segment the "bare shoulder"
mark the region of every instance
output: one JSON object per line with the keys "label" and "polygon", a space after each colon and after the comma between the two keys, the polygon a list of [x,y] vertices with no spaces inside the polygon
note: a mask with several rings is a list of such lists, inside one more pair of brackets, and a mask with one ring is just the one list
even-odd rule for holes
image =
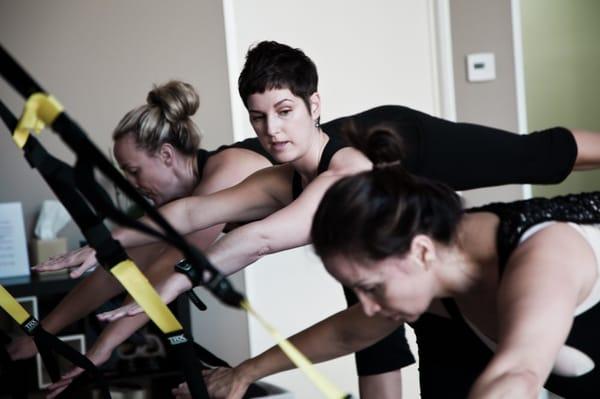
{"label": "bare shoulder", "polygon": [[537,232],[520,244],[511,255],[507,264],[506,275],[510,276],[511,280],[524,281],[535,281],[539,282],[543,279],[552,279],[564,286],[571,284],[578,288],[580,300],[588,292],[598,275],[598,266],[594,252],[590,244],[576,228],[566,223],[555,223]]}
{"label": "bare shoulder", "polygon": [[345,175],[357,173],[372,169],[372,164],[368,158],[360,151],[352,147],[345,147],[336,152],[334,156],[332,157],[328,171],[326,173],[334,175]]}
{"label": "bare shoulder", "polygon": [[241,148],[236,148],[232,147],[221,151],[208,158],[205,168],[204,175],[208,176],[218,172],[225,171],[240,176],[246,177],[253,172],[272,165],[270,161],[265,157],[253,151]]}

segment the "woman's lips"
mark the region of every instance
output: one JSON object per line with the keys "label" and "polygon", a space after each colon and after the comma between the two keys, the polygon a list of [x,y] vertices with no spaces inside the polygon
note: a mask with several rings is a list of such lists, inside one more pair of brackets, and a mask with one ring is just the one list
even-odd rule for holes
{"label": "woman's lips", "polygon": [[271,143],[271,147],[274,151],[278,152],[283,151],[289,142],[290,141],[283,141],[281,142],[273,142]]}

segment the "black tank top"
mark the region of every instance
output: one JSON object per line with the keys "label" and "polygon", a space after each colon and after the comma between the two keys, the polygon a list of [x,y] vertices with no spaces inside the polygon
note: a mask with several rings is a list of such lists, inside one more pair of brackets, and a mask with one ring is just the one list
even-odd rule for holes
{"label": "black tank top", "polygon": [[[492,212],[500,218],[496,239],[500,272],[501,277],[511,254],[518,245],[523,234],[531,227],[537,224],[549,221],[570,222],[578,224],[600,224],[600,192],[592,192],[555,197],[551,199],[543,198],[537,198],[507,203],[494,203],[467,210],[467,212]],[[567,377],[551,374],[545,385],[547,389],[566,398],[583,398],[600,397],[600,341],[598,337],[600,330],[600,304],[596,304],[584,312],[576,316],[566,341],[566,345],[573,347],[584,353],[595,362],[595,368],[580,377]],[[453,318],[467,325],[454,299],[443,299],[442,301],[448,312]]]}
{"label": "black tank top", "polygon": [[[332,158],[339,150],[348,146],[348,144],[337,134],[331,134],[326,133],[330,137],[324,148],[318,165],[317,174],[321,174],[328,169]],[[294,171],[292,183],[292,189],[293,199],[299,198],[303,190],[301,178],[300,174],[296,171]]]}

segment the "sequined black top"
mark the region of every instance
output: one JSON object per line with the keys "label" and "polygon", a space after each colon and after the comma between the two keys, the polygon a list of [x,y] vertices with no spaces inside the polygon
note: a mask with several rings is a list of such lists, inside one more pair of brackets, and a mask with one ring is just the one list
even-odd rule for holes
{"label": "sequined black top", "polygon": [[[507,203],[494,203],[467,210],[467,212],[492,212],[500,218],[497,234],[497,245],[500,273],[501,275],[511,254],[518,245],[521,238],[527,230],[537,224],[550,221],[571,222],[579,224],[600,224],[600,191],[556,197],[551,199],[537,198]],[[579,377],[565,377],[551,374],[545,385],[547,389],[566,398],[600,398],[600,304],[597,304],[575,317],[566,344],[584,353],[594,361],[596,367],[589,372]],[[442,299],[443,304],[453,319],[458,321],[468,328],[454,300],[448,299]]]}
{"label": "sequined black top", "polygon": [[497,248],[500,268],[503,270],[510,255],[517,245],[524,232],[534,225],[548,221],[572,222],[579,224],[593,224],[600,223],[600,192],[591,192],[589,193],[573,194],[551,198],[535,198],[507,203],[493,203],[467,210],[467,212],[490,212],[496,214],[500,219],[497,235]]}

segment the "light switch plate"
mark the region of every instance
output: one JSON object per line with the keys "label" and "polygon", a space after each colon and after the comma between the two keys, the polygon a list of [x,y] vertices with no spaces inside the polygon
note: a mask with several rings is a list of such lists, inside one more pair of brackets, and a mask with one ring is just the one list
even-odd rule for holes
{"label": "light switch plate", "polygon": [[496,76],[495,63],[495,57],[494,53],[475,53],[467,55],[467,78],[469,82],[482,82],[495,80]]}

